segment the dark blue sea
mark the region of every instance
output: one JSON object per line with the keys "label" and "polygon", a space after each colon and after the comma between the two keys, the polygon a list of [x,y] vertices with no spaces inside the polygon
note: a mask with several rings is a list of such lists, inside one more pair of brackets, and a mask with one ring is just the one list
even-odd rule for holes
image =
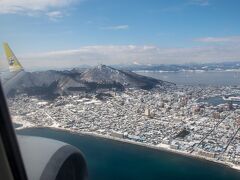
{"label": "dark blue sea", "polygon": [[39,136],[56,139],[73,145],[79,148],[84,154],[86,158],[88,166],[90,178],[92,180],[157,180],[172,179],[182,180],[186,179],[191,180],[205,180],[209,179],[224,180],[240,180],[240,172],[229,168],[222,165],[207,161],[183,156],[163,151],[160,151],[131,144],[85,135],[81,135],[73,134],[69,132],[44,128],[35,128],[33,129],[25,129],[19,131],[16,133],[26,135]]}

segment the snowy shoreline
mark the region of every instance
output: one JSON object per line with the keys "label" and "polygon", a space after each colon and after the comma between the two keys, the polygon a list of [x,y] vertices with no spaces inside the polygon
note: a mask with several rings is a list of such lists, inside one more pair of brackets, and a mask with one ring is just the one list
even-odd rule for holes
{"label": "snowy shoreline", "polygon": [[131,140],[120,138],[113,137],[109,135],[102,135],[97,133],[89,132],[79,132],[79,131],[62,128],[58,126],[60,124],[56,123],[55,123],[51,126],[37,126],[31,123],[15,118],[14,119],[13,123],[21,124],[22,126],[16,128],[16,130],[20,130],[34,128],[47,128],[55,130],[63,131],[74,134],[81,135],[85,135],[92,136],[98,138],[103,138],[109,140],[117,141],[119,142],[131,144],[136,145],[143,147],[150,148],[156,150],[172,153],[188,157],[195,159],[202,160],[219,164],[229,168],[236,169],[234,170],[240,171],[240,166],[232,163],[219,161],[215,159],[206,157],[205,156],[201,156],[197,154],[191,154],[188,152],[177,150],[170,148],[170,146],[166,144],[161,144],[155,145],[138,142]]}

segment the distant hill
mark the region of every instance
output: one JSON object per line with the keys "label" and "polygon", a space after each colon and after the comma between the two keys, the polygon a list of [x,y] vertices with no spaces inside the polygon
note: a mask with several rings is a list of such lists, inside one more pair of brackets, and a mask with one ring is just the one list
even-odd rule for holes
{"label": "distant hill", "polygon": [[113,67],[130,70],[133,71],[150,71],[157,72],[155,71],[168,72],[173,72],[192,71],[215,71],[234,70],[239,70],[240,68],[240,61],[235,61],[237,62],[230,62],[210,63],[202,63],[196,64],[198,63],[182,64],[140,64],[120,65],[114,65]]}
{"label": "distant hill", "polygon": [[124,70],[120,70],[104,65],[100,65],[93,68],[85,69],[86,70],[78,69],[74,69],[70,71],[52,71],[34,72],[26,72],[19,82],[14,86],[10,95],[17,93],[26,93],[34,95],[43,95],[54,96],[57,94],[69,94],[80,91],[87,92],[93,92],[97,90],[113,89],[117,91],[122,91],[126,88],[137,88],[149,90],[157,86],[165,87],[169,86],[173,86],[175,84],[164,81],[136,74],[130,71]]}

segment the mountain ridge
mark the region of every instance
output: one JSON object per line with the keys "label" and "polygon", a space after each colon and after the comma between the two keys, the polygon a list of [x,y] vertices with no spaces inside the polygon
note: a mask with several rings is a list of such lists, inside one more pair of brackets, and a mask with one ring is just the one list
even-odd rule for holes
{"label": "mountain ridge", "polygon": [[176,84],[140,75],[130,71],[116,69],[109,66],[103,65],[98,65],[98,66],[84,70],[73,69],[69,71],[59,71],[51,70],[39,72],[26,72],[19,82],[13,87],[12,95],[17,93],[40,94],[70,94],[78,92],[93,92],[99,90],[109,90],[122,91],[126,88],[136,88],[148,90],[158,86],[165,87],[172,86]]}

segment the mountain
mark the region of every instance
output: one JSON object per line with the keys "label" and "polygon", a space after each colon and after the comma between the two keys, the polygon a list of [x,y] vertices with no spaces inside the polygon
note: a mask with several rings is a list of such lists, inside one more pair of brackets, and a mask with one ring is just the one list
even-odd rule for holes
{"label": "mountain", "polygon": [[133,88],[150,89],[154,88],[157,85],[169,85],[169,83],[167,82],[148,77],[140,75],[137,74],[130,71],[123,70],[119,70],[105,65],[100,65],[93,68],[87,70],[81,74],[81,79],[88,82],[92,82],[100,84],[105,84],[112,83],[116,82],[122,85],[126,88]]}
{"label": "mountain", "polygon": [[54,96],[57,94],[69,94],[80,91],[87,92],[95,92],[96,90],[100,90],[113,89],[118,91],[122,91],[126,88],[137,88],[149,90],[157,86],[165,87],[175,85],[171,83],[144,76],[125,70],[120,70],[104,65],[100,65],[95,67],[87,69],[74,69],[70,71],[56,71],[30,72],[26,72],[21,79],[15,86],[10,94],[11,95],[18,93],[27,93],[31,95],[43,95]]}
{"label": "mountain", "polygon": [[190,71],[214,71],[235,70],[239,70],[240,68],[240,62],[238,61],[234,61],[236,62],[229,62],[209,63],[198,63],[178,64],[134,64],[124,65],[118,64],[120,65],[115,65],[112,67],[124,69],[132,71],[157,71],[175,72]]}

